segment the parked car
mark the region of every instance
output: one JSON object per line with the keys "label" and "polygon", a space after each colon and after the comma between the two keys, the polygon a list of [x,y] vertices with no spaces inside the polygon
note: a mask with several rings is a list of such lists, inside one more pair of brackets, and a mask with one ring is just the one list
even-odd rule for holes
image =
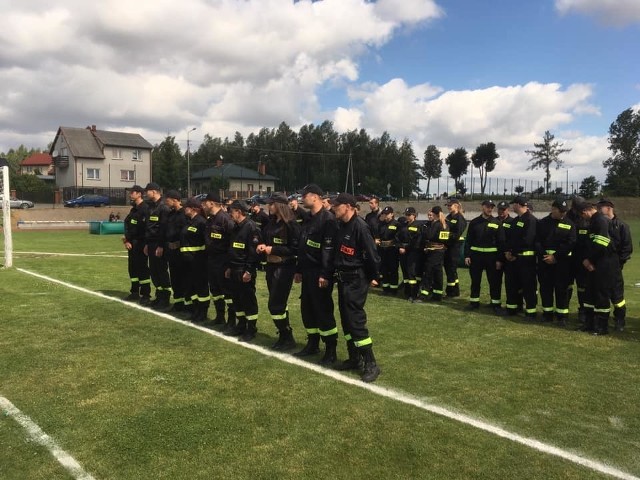
{"label": "parked car", "polygon": [[435,196],[429,193],[422,193],[417,195],[418,200],[433,200]]}
{"label": "parked car", "polygon": [[367,202],[373,198],[373,196],[364,194],[359,194],[355,196],[357,200],[363,202]]}
{"label": "parked car", "polygon": [[[34,207],[34,203],[28,200],[22,200],[14,197],[9,200],[10,204],[10,208],[16,208],[25,209],[32,208]],[[0,196],[0,202],[4,201],[3,200],[3,196],[1,194]],[[0,208],[2,208],[1,202],[0,204]]]}
{"label": "parked car", "polygon": [[395,197],[391,195],[385,194],[386,195],[382,195],[380,199],[384,202],[393,202],[398,201],[397,197]]}
{"label": "parked car", "polygon": [[75,208],[88,206],[99,207],[110,205],[110,199],[105,196],[93,194],[85,194],[73,199],[65,201],[64,204],[65,207],[71,207]]}
{"label": "parked car", "polygon": [[265,200],[270,196],[266,194],[255,194],[246,200],[249,201],[247,202],[261,204],[265,204]]}

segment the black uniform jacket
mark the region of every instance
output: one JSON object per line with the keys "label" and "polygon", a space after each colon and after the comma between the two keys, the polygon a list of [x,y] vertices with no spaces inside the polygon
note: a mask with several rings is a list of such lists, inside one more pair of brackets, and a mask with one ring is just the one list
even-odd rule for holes
{"label": "black uniform jacket", "polygon": [[355,270],[364,267],[368,280],[379,279],[380,260],[374,240],[369,228],[365,221],[355,213],[347,223],[340,222],[334,238],[335,266],[336,270],[341,271]]}
{"label": "black uniform jacket", "polygon": [[313,268],[314,269],[320,268],[322,277],[329,280],[332,276],[334,271],[334,257],[333,240],[337,230],[338,224],[334,215],[323,208],[315,214],[310,215],[309,219],[302,225],[298,250],[297,272],[302,273],[307,269]]}

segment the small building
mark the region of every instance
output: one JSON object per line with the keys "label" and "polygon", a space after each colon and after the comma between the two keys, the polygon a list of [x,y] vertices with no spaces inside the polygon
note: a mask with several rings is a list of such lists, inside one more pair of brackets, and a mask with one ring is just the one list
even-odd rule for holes
{"label": "small building", "polygon": [[274,176],[266,174],[263,163],[260,171],[254,170],[235,164],[224,164],[220,159],[215,166],[196,172],[191,175],[191,182],[194,193],[206,193],[212,191],[212,185],[216,184],[221,185],[228,184],[223,196],[235,198],[246,198],[256,194],[270,193],[275,191],[275,184],[278,178]]}
{"label": "small building", "polygon": [[20,164],[19,174],[29,174],[36,175],[40,177],[52,177],[54,174],[54,166],[52,156],[48,153],[36,153],[24,159]]}
{"label": "small building", "polygon": [[61,188],[71,188],[77,192],[91,190],[96,191],[104,189],[125,189],[137,184],[144,186],[151,181],[151,157],[153,146],[139,134],[99,130],[93,125],[85,128],[59,127],[50,151],[55,167],[56,185]]}

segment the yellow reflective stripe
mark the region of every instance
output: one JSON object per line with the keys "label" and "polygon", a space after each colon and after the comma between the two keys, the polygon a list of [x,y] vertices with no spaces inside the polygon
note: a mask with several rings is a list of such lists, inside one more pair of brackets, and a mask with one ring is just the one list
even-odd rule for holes
{"label": "yellow reflective stripe", "polygon": [[511,229],[509,228],[511,228],[511,224],[506,222],[505,222],[501,225],[505,228]]}
{"label": "yellow reflective stripe", "polygon": [[229,298],[225,298],[225,300],[224,300],[226,305],[233,305],[233,299]]}
{"label": "yellow reflective stripe", "polygon": [[239,249],[243,249],[245,248],[245,244],[243,243],[237,242],[233,242],[232,247],[235,248]]}
{"label": "yellow reflective stripe", "polygon": [[489,228],[498,229],[499,227],[499,225],[494,223],[488,223],[487,226]]}
{"label": "yellow reflective stripe", "polygon": [[250,321],[257,320],[258,318],[258,314],[254,314],[256,315],[248,315],[247,314],[246,319]]}
{"label": "yellow reflective stripe", "polygon": [[203,251],[205,250],[205,246],[203,244],[202,246],[182,247],[180,248],[180,252],[192,252]]}
{"label": "yellow reflective stripe", "polygon": [[350,341],[352,339],[351,334],[345,334],[344,337],[346,341]]}
{"label": "yellow reflective stripe", "polygon": [[151,283],[151,279],[146,279],[144,280],[140,280],[140,282],[138,282],[142,285],[143,284],[149,284]]}
{"label": "yellow reflective stripe", "polygon": [[211,296],[211,300],[215,302],[215,301],[222,300],[224,299],[224,295],[219,295],[215,296]]}
{"label": "yellow reflective stripe", "polygon": [[556,313],[563,314],[567,314],[569,313],[569,309],[567,308],[565,309],[557,308],[555,309]]}
{"label": "yellow reflective stripe", "polygon": [[516,226],[521,227],[525,226],[524,225],[524,222],[520,221],[518,221],[517,223],[516,221]]}
{"label": "yellow reflective stripe", "polygon": [[521,256],[531,256],[535,255],[535,252],[533,251],[524,251],[518,254]]}
{"label": "yellow reflective stripe", "polygon": [[418,283],[417,280],[413,279],[410,279],[406,282],[411,285],[416,285]]}
{"label": "yellow reflective stripe", "polygon": [[276,315],[271,315],[272,320],[282,320],[287,318],[287,316],[286,311],[285,313]]}
{"label": "yellow reflective stripe", "polygon": [[594,235],[593,238],[593,242],[600,245],[607,247],[609,246],[611,240],[607,237],[599,235]]}
{"label": "yellow reflective stripe", "polygon": [[558,223],[558,227],[564,229],[570,230],[571,229],[571,225],[564,223]]}
{"label": "yellow reflective stripe", "polygon": [[418,231],[418,228],[416,227],[410,226],[412,227],[408,227],[409,232],[410,231],[414,231],[412,232]]}
{"label": "yellow reflective stripe", "polygon": [[420,290],[420,294],[422,294],[426,296],[430,295],[429,294],[429,291],[427,290]]}
{"label": "yellow reflective stripe", "polygon": [[450,219],[450,223],[454,224],[457,223],[457,220],[453,219]]}
{"label": "yellow reflective stripe", "polygon": [[319,330],[320,335],[324,337],[327,336],[333,335],[337,335],[338,334],[338,330],[337,327],[333,328],[333,329],[325,331]]}
{"label": "yellow reflective stripe", "polygon": [[597,313],[610,313],[610,308],[606,308],[602,309],[594,308],[594,312]]}
{"label": "yellow reflective stripe", "polygon": [[387,227],[389,228],[387,229],[392,230],[397,230],[397,226],[391,225]]}
{"label": "yellow reflective stripe", "polygon": [[139,278],[135,277],[130,277],[130,281],[133,282],[138,282],[139,280]]}
{"label": "yellow reflective stripe", "polygon": [[549,255],[554,255],[556,252],[556,250],[545,250],[545,253]]}
{"label": "yellow reflective stripe", "polygon": [[372,340],[369,336],[368,338],[358,341],[354,341],[355,346],[357,347],[361,347],[372,344]]}
{"label": "yellow reflective stripe", "polygon": [[441,295],[444,293],[442,292],[444,291],[440,290],[433,289],[432,293],[435,294]]}
{"label": "yellow reflective stripe", "polygon": [[319,333],[319,329],[317,328],[307,328],[306,331],[309,334],[317,334]]}
{"label": "yellow reflective stripe", "polygon": [[314,248],[320,248],[321,246],[322,245],[318,242],[315,242],[309,239],[308,239],[306,243],[307,246]]}
{"label": "yellow reflective stripe", "polygon": [[448,240],[449,238],[449,232],[447,231],[441,231],[439,234],[439,240]]}
{"label": "yellow reflective stripe", "polygon": [[197,232],[197,227],[193,226],[189,226],[187,229],[188,231],[193,232]]}
{"label": "yellow reflective stripe", "polygon": [[615,309],[616,308],[620,308],[626,305],[626,301],[624,298],[621,302],[614,304]]}
{"label": "yellow reflective stripe", "polygon": [[474,246],[470,247],[470,250],[478,252],[489,253],[498,251],[497,247],[477,247]]}
{"label": "yellow reflective stripe", "polygon": [[157,216],[149,216],[149,220],[152,221],[159,221],[159,217]]}
{"label": "yellow reflective stripe", "polygon": [[130,221],[130,223],[135,225],[136,224],[139,222],[137,220],[132,218]]}
{"label": "yellow reflective stripe", "polygon": [[222,239],[222,234],[218,233],[214,233],[212,232],[210,236],[211,238],[218,239]]}
{"label": "yellow reflective stripe", "polygon": [[470,296],[469,301],[469,302],[474,303],[476,303],[480,301],[480,297],[475,298],[471,298]]}
{"label": "yellow reflective stripe", "polygon": [[281,238],[275,237],[273,239],[273,243],[279,245],[284,244],[284,242]]}
{"label": "yellow reflective stripe", "polygon": [[588,232],[588,230],[584,229],[579,229],[578,232],[579,235],[586,235]]}

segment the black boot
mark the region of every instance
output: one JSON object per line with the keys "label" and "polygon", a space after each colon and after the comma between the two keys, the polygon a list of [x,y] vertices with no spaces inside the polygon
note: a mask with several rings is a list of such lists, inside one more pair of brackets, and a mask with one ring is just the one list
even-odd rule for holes
{"label": "black boot", "polygon": [[584,323],[580,329],[581,331],[590,332],[594,332],[595,328],[595,324],[594,313],[592,309],[586,309],[584,313],[585,313],[585,319]]}
{"label": "black boot", "polygon": [[340,364],[338,364],[335,368],[340,371],[351,370],[361,370],[363,365],[361,357],[359,352],[352,339],[347,342],[347,348],[349,357]]}
{"label": "black boot", "polygon": [[232,304],[229,304],[227,315],[227,320],[223,328],[222,329],[222,334],[226,334],[234,329],[236,325],[236,315],[235,310]]}
{"label": "black boot", "polygon": [[337,339],[334,335],[333,337],[325,339],[325,353],[319,364],[326,367],[331,367],[336,363],[337,359],[336,349],[337,345]]}
{"label": "black boot", "polygon": [[552,323],[554,319],[554,313],[549,311],[543,311],[543,315],[542,313],[543,320],[542,321],[546,323]]}
{"label": "black boot", "polygon": [[287,350],[295,347],[296,345],[292,332],[292,330],[287,319],[281,320],[273,320],[278,330],[279,339],[272,345],[272,349],[280,351]]}
{"label": "black boot", "polygon": [[626,322],[626,304],[625,306],[619,307],[614,308],[613,316],[615,321],[615,330],[618,332],[623,332]]}
{"label": "black boot", "polygon": [[597,313],[594,318],[595,321],[594,324],[595,329],[592,334],[596,336],[603,335],[608,335],[608,323],[609,317],[608,313],[603,314]]}
{"label": "black boot", "polygon": [[225,306],[224,299],[214,300],[214,305],[216,312],[216,316],[213,320],[211,324],[213,326],[218,326],[225,325]]}
{"label": "black boot", "polygon": [[304,357],[313,355],[319,352],[319,347],[320,335],[316,333],[312,334],[308,334],[307,340],[307,344],[300,351],[295,353],[294,356],[300,357]]}
{"label": "black boot", "polygon": [[255,337],[257,333],[257,320],[246,320],[246,328],[244,333],[240,335],[239,342],[251,342]]}
{"label": "black boot", "polygon": [[192,314],[190,319],[192,323],[199,324],[204,323],[205,319],[203,309],[203,304],[197,300],[193,300],[193,305]]}
{"label": "black boot", "polygon": [[241,316],[237,318],[237,325],[234,326],[225,331],[224,334],[228,336],[239,336],[244,334],[246,330],[247,321],[245,316]]}
{"label": "black boot", "polygon": [[380,368],[377,366],[373,351],[370,345],[360,350],[364,363],[364,368],[361,380],[367,383],[374,382],[380,374],[381,372]]}

